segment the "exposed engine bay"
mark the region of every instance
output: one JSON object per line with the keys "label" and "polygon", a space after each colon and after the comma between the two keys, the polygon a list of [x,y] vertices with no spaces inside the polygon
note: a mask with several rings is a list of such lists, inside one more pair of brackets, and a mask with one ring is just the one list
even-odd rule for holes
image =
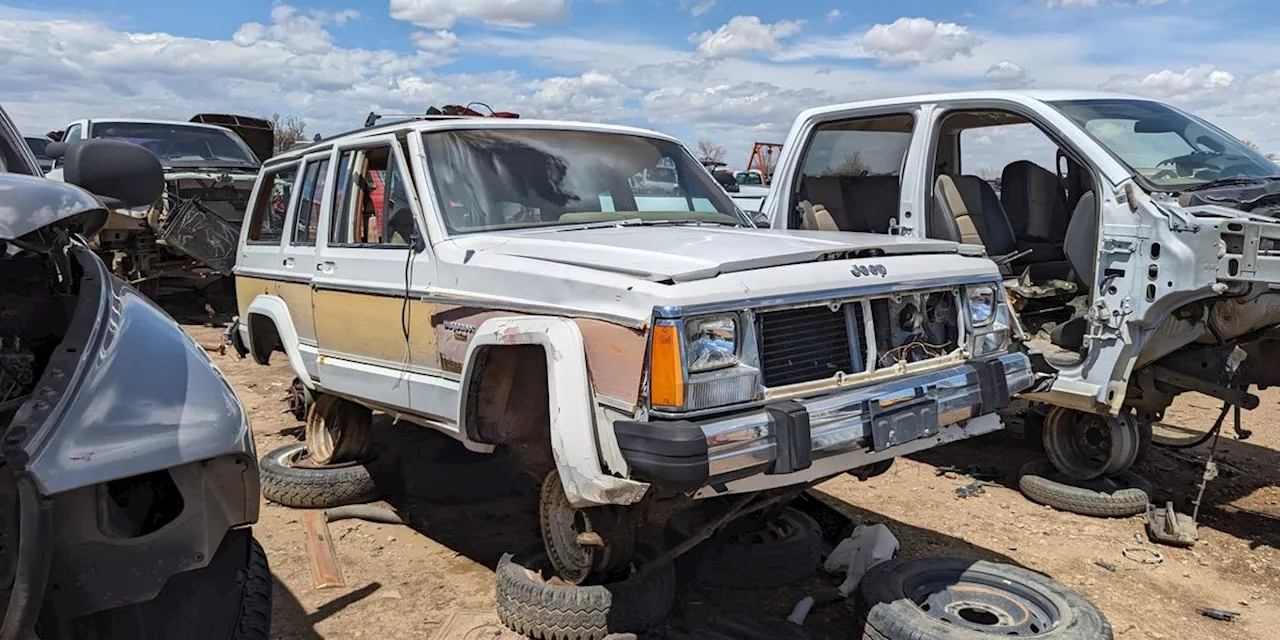
{"label": "exposed engine bay", "polygon": [[902,294],[891,298],[873,299],[870,304],[876,340],[877,367],[891,366],[900,362],[912,363],[945,355],[957,349],[959,310],[955,291],[950,290]]}
{"label": "exposed engine bay", "polygon": [[0,260],[0,343],[0,429],[7,429],[15,411],[29,398],[51,354],[64,337],[76,299],[74,288],[79,276],[72,272],[73,262],[57,252],[46,254],[24,251],[0,241],[5,250]]}

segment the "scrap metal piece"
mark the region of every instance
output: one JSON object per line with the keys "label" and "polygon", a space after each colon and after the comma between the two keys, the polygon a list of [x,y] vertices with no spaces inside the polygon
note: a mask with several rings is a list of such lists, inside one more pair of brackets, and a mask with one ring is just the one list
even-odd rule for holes
{"label": "scrap metal piece", "polygon": [[337,558],[325,516],[323,511],[311,510],[303,516],[304,527],[313,587],[318,588],[344,587],[345,583]]}
{"label": "scrap metal piece", "polygon": [[958,487],[955,491],[957,497],[962,499],[971,497],[975,495],[985,493],[984,487],[986,483],[980,480],[976,480],[968,485],[962,487]]}
{"label": "scrap metal piece", "polygon": [[1152,504],[1148,508],[1146,530],[1151,541],[1171,546],[1184,547],[1192,547],[1198,539],[1198,530],[1194,519],[1190,516],[1176,512],[1171,501],[1166,503],[1166,507],[1156,507]]}
{"label": "scrap metal piece", "polygon": [[178,202],[171,207],[161,229],[161,239],[168,245],[206,265],[224,276],[230,276],[235,262],[237,245],[239,240],[239,229],[201,203],[198,198],[183,199],[171,193],[170,197]]}
{"label": "scrap metal piece", "polygon": [[1127,559],[1143,564],[1157,565],[1163,563],[1164,557],[1162,553],[1158,550],[1142,546],[1130,546],[1122,550],[1122,555]]}
{"label": "scrap metal piece", "polygon": [[1197,607],[1197,612],[1204,616],[1217,620],[1232,622],[1237,620],[1241,614],[1237,612],[1223,610],[1205,607]]}

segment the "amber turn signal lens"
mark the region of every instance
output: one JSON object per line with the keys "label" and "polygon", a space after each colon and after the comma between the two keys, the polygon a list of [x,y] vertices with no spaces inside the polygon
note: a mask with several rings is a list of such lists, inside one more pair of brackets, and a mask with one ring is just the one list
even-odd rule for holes
{"label": "amber turn signal lens", "polygon": [[650,381],[650,399],[652,405],[675,408],[683,407],[685,394],[681,355],[681,336],[676,325],[654,325],[652,335]]}

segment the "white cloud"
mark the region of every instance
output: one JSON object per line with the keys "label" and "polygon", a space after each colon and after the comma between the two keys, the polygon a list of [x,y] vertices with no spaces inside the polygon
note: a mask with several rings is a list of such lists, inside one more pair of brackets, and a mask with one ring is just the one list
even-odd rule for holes
{"label": "white cloud", "polygon": [[982,44],[983,39],[957,23],[937,22],[924,18],[907,18],[903,17],[890,24],[878,24],[870,28],[861,38],[862,47],[877,58],[884,65],[907,65],[950,60],[958,56],[969,56],[974,48]]}
{"label": "white cloud", "polygon": [[1090,8],[1099,6],[1099,0],[1047,0],[1047,6],[1051,8],[1058,6],[1065,8]]}
{"label": "white cloud", "polygon": [[477,20],[490,25],[518,28],[525,28],[537,25],[558,22],[567,18],[569,14],[568,0],[390,0],[389,9],[392,18],[413,23],[428,28],[451,28],[458,20]]}
{"label": "white cloud", "polygon": [[411,34],[411,38],[416,46],[421,49],[429,51],[450,51],[457,47],[458,43],[458,38],[456,34],[444,28],[428,32],[415,32]]}
{"label": "white cloud", "polygon": [[832,9],[827,15],[825,20],[829,23],[833,23],[839,20],[843,17],[843,13],[838,9]]}
{"label": "white cloud", "polygon": [[694,17],[700,17],[710,11],[716,4],[718,0],[702,0],[700,3],[695,0],[680,0],[679,5],[680,9],[688,9]]}
{"label": "white cloud", "polygon": [[343,25],[349,21],[359,17],[359,13],[353,10],[345,10],[333,13],[321,11],[314,11],[307,15],[300,14],[294,7],[282,4],[275,4],[271,11],[271,24],[265,25],[255,22],[244,23],[233,35],[233,42],[242,46],[250,46],[268,40],[277,41],[301,53],[317,53],[326,51],[332,48],[332,41],[329,33],[323,28],[325,24]]}
{"label": "white cloud", "polygon": [[984,75],[989,85],[995,88],[1006,89],[1023,88],[1029,86],[1032,82],[1026,69],[1016,63],[1006,60],[1002,60],[990,66]]}
{"label": "white cloud", "polygon": [[1141,76],[1125,75],[1112,76],[1100,85],[1105,89],[1168,100],[1174,102],[1206,104],[1216,103],[1234,98],[1229,90],[1236,84],[1236,76],[1232,72],[1209,65],[1202,65],[1179,71],[1164,69]]}
{"label": "white cloud", "polygon": [[774,23],[763,23],[757,16],[735,16],[731,20],[714,31],[706,31],[690,36],[690,41],[697,44],[697,54],[706,58],[721,58],[739,56],[753,52],[773,53],[782,47],[779,41],[790,37],[799,32],[803,22],[784,20]]}
{"label": "white cloud", "polygon": [[638,91],[625,85],[613,75],[590,69],[577,77],[552,77],[530,82],[526,85],[535,91],[525,103],[534,106],[541,117],[560,118],[575,120],[615,120],[629,112],[626,101],[639,95]]}

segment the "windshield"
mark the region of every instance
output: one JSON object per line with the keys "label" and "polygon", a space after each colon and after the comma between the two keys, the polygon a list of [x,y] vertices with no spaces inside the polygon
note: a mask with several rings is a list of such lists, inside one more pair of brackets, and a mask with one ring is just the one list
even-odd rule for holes
{"label": "windshield", "polygon": [[[448,230],[455,233],[627,221],[678,223],[684,222],[748,226],[752,225],[691,155],[676,143],[629,134],[547,129],[521,129],[501,127],[424,133],[424,139],[432,178]],[[651,189],[653,182],[670,183],[670,188]]]}
{"label": "windshield", "polygon": [[239,137],[226,130],[203,126],[149,122],[105,122],[93,122],[91,137],[122,140],[143,146],[154,153],[164,165],[175,166],[234,166],[257,167],[259,163],[253,153]]}
{"label": "windshield", "polygon": [[25,140],[32,153],[39,159],[47,159],[46,148],[52,141],[47,139],[35,137],[26,137]]}
{"label": "windshield", "polygon": [[1160,102],[1126,99],[1103,99],[1053,102],[1055,107],[1088,133],[1133,172],[1158,189],[1175,191],[1226,178],[1266,177],[1280,174],[1280,167],[1241,141],[1202,120]]}

